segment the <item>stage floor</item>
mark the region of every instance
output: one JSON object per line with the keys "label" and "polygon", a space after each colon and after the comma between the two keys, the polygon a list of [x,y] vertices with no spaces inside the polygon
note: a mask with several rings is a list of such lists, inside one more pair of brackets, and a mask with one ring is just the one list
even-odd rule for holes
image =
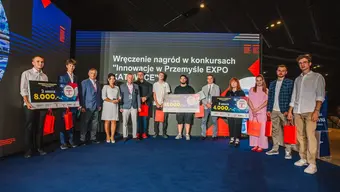
{"label": "stage floor", "polygon": [[120,142],[109,144],[104,143],[89,145],[63,151],[59,150],[42,157],[38,156],[26,160],[21,156],[12,156],[0,162],[0,190],[14,192],[25,191],[44,192],[48,191],[59,192],[86,192],[105,191],[144,192],[205,191],[218,191],[222,192],[241,191],[257,191],[261,192],[270,191],[306,191],[310,192],[319,191],[337,191],[340,174],[340,167],[318,160],[318,172],[314,175],[305,174],[302,167],[296,167],[292,164],[299,158],[295,152],[292,160],[284,160],[284,150],[277,156],[268,156],[263,153],[251,152],[247,140],[242,140],[240,148],[229,147],[225,138],[215,141],[207,140],[203,141],[193,137],[191,141],[181,140],[175,140],[173,136],[168,139],[159,138],[140,141],[131,140],[126,143]]}

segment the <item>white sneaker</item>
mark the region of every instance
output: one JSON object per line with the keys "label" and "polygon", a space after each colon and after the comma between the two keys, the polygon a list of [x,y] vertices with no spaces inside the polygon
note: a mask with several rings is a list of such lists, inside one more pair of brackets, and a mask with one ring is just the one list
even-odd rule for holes
{"label": "white sneaker", "polygon": [[291,152],[287,152],[286,150],[285,155],[285,159],[292,159],[292,157]]}
{"label": "white sneaker", "polygon": [[279,151],[277,150],[272,149],[272,150],[266,152],[267,155],[278,155],[279,153]]}
{"label": "white sneaker", "polygon": [[317,168],[315,164],[309,164],[309,165],[305,170],[304,168],[304,172],[309,174],[313,174],[317,172]]}
{"label": "white sneaker", "polygon": [[307,160],[303,159],[301,159],[293,164],[296,166],[301,166],[299,167],[303,166],[306,166],[307,164]]}
{"label": "white sneaker", "polygon": [[190,135],[187,134],[186,136],[186,140],[190,140]]}
{"label": "white sneaker", "polygon": [[176,139],[179,140],[177,139],[182,139],[182,135],[178,135],[174,138]]}

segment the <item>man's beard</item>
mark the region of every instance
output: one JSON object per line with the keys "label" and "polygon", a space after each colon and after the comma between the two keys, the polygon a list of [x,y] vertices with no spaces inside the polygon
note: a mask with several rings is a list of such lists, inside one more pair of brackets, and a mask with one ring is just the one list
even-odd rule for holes
{"label": "man's beard", "polygon": [[185,81],[184,83],[182,82],[181,81],[181,85],[185,85],[186,83]]}

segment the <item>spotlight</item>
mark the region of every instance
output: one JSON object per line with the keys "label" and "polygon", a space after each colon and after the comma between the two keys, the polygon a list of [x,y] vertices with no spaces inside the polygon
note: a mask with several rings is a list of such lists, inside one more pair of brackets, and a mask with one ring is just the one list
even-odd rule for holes
{"label": "spotlight", "polygon": [[328,76],[328,73],[326,73],[325,76]]}
{"label": "spotlight", "polygon": [[205,4],[204,3],[200,3],[200,8],[204,8],[205,6]]}
{"label": "spotlight", "polygon": [[281,21],[277,21],[277,25],[280,25],[281,23]]}
{"label": "spotlight", "polygon": [[269,28],[270,27],[266,27],[267,31]]}
{"label": "spotlight", "polygon": [[269,25],[272,27],[273,27],[276,25],[274,24]]}

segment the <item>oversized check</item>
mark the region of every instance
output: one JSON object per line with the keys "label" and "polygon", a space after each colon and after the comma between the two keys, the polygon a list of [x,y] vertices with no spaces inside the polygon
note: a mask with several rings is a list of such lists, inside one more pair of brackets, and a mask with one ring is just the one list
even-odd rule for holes
{"label": "oversized check", "polygon": [[211,114],[212,116],[225,117],[244,118],[249,118],[249,110],[247,102],[247,97],[212,97],[212,105]]}
{"label": "oversized check", "polygon": [[195,113],[199,112],[199,102],[200,97],[199,94],[170,94],[165,97],[165,100],[163,104],[163,112],[178,113]]}
{"label": "oversized check", "polygon": [[31,81],[29,81],[29,100],[32,105],[34,109],[41,109],[56,108],[79,107],[78,86],[76,83],[62,84],[54,82]]}

